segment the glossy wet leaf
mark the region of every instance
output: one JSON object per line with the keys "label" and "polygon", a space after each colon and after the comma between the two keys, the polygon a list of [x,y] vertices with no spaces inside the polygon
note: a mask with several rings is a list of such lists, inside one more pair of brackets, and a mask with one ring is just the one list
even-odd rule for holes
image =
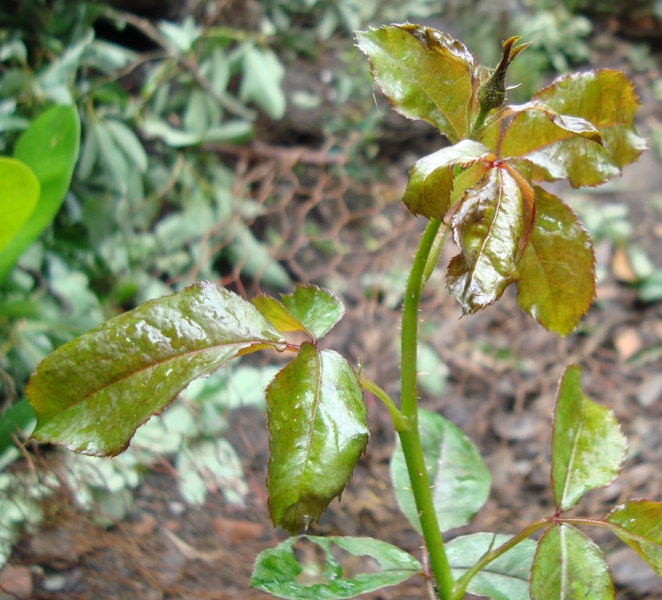
{"label": "glossy wet leaf", "polygon": [[[335,537],[298,536],[287,539],[274,548],[261,552],[257,558],[250,585],[276,597],[297,600],[341,599],[350,598],[388,586],[396,585],[421,571],[422,565],[408,553],[386,542],[364,537]],[[353,573],[353,569],[345,571],[332,552],[334,545],[357,557],[365,556],[371,559],[370,572]],[[324,564],[299,564],[294,553],[294,544],[306,539],[318,546],[324,553]],[[306,584],[306,579],[318,580]],[[357,565],[354,559],[351,566]],[[349,577],[346,572],[352,573]]]}
{"label": "glossy wet leaf", "polygon": [[80,133],[80,123],[76,106],[55,106],[42,113],[19,138],[14,149],[14,157],[30,167],[39,181],[41,190],[38,202],[30,217],[0,254],[0,282],[2,282],[20,256],[39,236],[52,221],[60,208],[67,192],[78,153]]}
{"label": "glossy wet leaf", "polygon": [[368,438],[367,414],[357,376],[347,361],[338,354],[329,350],[320,350],[311,343],[303,343],[297,357],[278,373],[266,390],[268,409],[268,426],[270,438],[270,457],[268,468],[269,510],[273,522],[292,533],[307,527],[319,518],[333,498],[339,496],[347,483],[354,467],[365,448]]}
{"label": "glossy wet leaf", "polygon": [[555,501],[560,510],[564,511],[573,507],[588,490],[610,484],[618,475],[626,458],[627,442],[612,411],[590,400],[582,391],[580,383],[581,368],[577,365],[572,365],[566,368],[559,385],[554,416],[554,423],[552,445],[552,479]]}
{"label": "glossy wet leaf", "polygon": [[94,455],[115,455],[126,448],[137,427],[166,408],[190,381],[211,373],[236,356],[270,346],[282,349],[285,341],[251,304],[229,291],[204,281],[166,297],[146,302],[133,310],[107,321],[97,328],[62,346],[39,364],[25,391],[37,415],[37,427],[33,435],[38,441],[61,444],[72,450]]}
{"label": "glossy wet leaf", "polygon": [[[488,498],[491,481],[490,475],[475,445],[458,427],[440,415],[420,409],[419,416],[419,426],[424,456],[433,492],[433,499],[440,526],[442,531],[466,525]],[[399,506],[412,525],[420,532],[422,531],[401,446],[397,439],[391,463],[391,478]]]}
{"label": "glossy wet leaf", "polygon": [[[493,600],[529,600],[529,573],[535,552],[536,542],[526,539],[490,563],[469,581],[467,591],[472,594],[487,597]],[[452,539],[446,546],[446,552],[453,576],[456,581],[478,562],[484,554],[497,548],[509,540],[511,536],[488,533],[476,533]]]}
{"label": "glossy wet leaf", "polygon": [[298,285],[292,294],[281,295],[280,301],[265,295],[258,296],[251,301],[279,332],[306,332],[314,340],[322,338],[342,317],[345,309],[341,301],[331,292],[313,285]]}
{"label": "glossy wet leaf", "polygon": [[595,294],[595,260],[591,238],[573,211],[557,197],[536,186],[535,191],[536,214],[534,226],[527,246],[517,266],[519,274],[517,299],[520,308],[529,314],[545,328],[564,336],[574,329],[583,315],[588,311]]}
{"label": "glossy wet leaf", "polygon": [[527,111],[517,114],[505,131],[499,154],[503,157],[517,156],[524,157],[539,167],[537,179],[555,179],[568,178],[574,187],[597,185],[619,174],[624,166],[634,161],[646,147],[645,141],[637,135],[633,125],[634,115],[639,105],[632,83],[620,72],[606,69],[560,77],[535,95],[534,99],[542,102],[571,122],[566,116],[580,118],[593,124],[602,137],[602,144],[558,126],[540,111]]}
{"label": "glossy wet leaf", "polygon": [[487,160],[495,158],[484,145],[470,140],[464,140],[452,146],[444,148],[420,159],[409,169],[409,181],[403,198],[403,202],[413,214],[422,215],[429,218],[436,218],[441,219],[451,206],[451,200],[455,177],[454,167],[469,167],[482,159]]}
{"label": "glossy wet leaf", "polygon": [[30,168],[21,161],[6,157],[0,157],[0,214],[2,218],[0,222],[0,253],[10,244],[33,212],[40,196],[40,184],[36,176]]}
{"label": "glossy wet leaf", "polygon": [[454,143],[468,136],[475,105],[475,59],[462,43],[443,33],[429,28],[415,25],[394,25],[357,33],[358,47],[369,57],[373,79],[389,100],[394,110],[411,119],[421,119],[435,126]]}
{"label": "glossy wet leaf", "polygon": [[494,120],[497,122],[509,117],[530,111],[535,111],[545,116],[556,126],[568,133],[579,136],[591,141],[603,144],[602,136],[596,127],[591,123],[585,119],[568,115],[562,115],[540,100],[534,99],[527,103],[520,105],[512,105],[506,106],[496,115]]}
{"label": "glossy wet leaf", "polygon": [[662,502],[643,500],[633,500],[619,506],[610,513],[605,520],[615,526],[612,531],[636,551],[652,568],[662,578]]}
{"label": "glossy wet leaf", "polygon": [[585,598],[593,600],[609,600],[615,598],[612,578],[604,556],[599,548],[581,532],[567,525],[559,525],[548,528],[539,541],[531,573],[530,591],[532,600],[541,600]]}
{"label": "glossy wet leaf", "polygon": [[531,199],[526,197],[515,178],[503,168],[491,168],[477,185],[467,190],[459,208],[454,212],[451,222],[453,237],[462,252],[450,261],[446,282],[451,292],[459,301],[465,313],[472,313],[495,302],[514,279],[525,233],[530,230],[533,214],[529,203]]}

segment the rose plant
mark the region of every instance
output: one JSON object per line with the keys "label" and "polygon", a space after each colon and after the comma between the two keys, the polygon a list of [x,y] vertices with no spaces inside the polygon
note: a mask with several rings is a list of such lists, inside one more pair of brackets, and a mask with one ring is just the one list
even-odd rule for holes
{"label": "rose plant", "polygon": [[[543,187],[545,182],[567,179],[573,187],[598,185],[617,175],[646,148],[632,125],[638,102],[632,83],[621,72],[605,69],[561,76],[523,105],[506,105],[508,65],[527,47],[516,36],[504,42],[502,58],[494,70],[479,65],[463,43],[431,28],[405,23],[357,33],[358,46],[369,59],[374,80],[399,114],[431,123],[451,143],[413,164],[403,201],[410,212],[428,219],[405,288],[401,335],[401,393],[399,403],[334,350],[322,349],[318,341],[342,318],[344,307],[332,292],[304,284],[278,299],[261,294],[250,301],[207,281],[138,306],[57,349],[36,368],[26,392],[38,418],[34,439],[92,455],[113,456],[125,450],[138,426],[167,408],[192,380],[209,374],[233,359],[268,347],[294,356],[266,388],[270,450],[268,469],[269,512],[273,523],[294,534],[306,530],[344,488],[369,439],[363,390],[378,397],[389,411],[398,437],[390,469],[397,499],[408,520],[423,536],[429,569],[403,550],[373,538],[295,536],[258,555],[251,584],[282,599],[349,598],[423,574],[436,598],[460,600],[467,592],[499,600],[615,597],[614,585],[603,553],[581,528],[607,527],[662,575],[662,503],[637,498],[615,507],[608,515],[589,519],[566,515],[588,490],[608,485],[618,476],[626,457],[626,441],[612,412],[582,393],[579,365],[567,366],[560,382],[553,416],[551,478],[555,509],[513,536],[481,532],[445,541],[445,531],[467,524],[489,495],[490,476],[474,444],[443,416],[419,409],[416,376],[419,299],[449,234],[460,249],[447,267],[446,286],[468,314],[495,303],[511,283],[517,285],[517,304],[547,330],[566,336],[588,310],[595,295],[595,260],[590,236],[570,207]],[[303,537],[318,545],[326,559],[320,582],[304,583],[293,545]],[[371,572],[345,576],[333,548],[374,558],[380,567]],[[542,529],[537,543],[529,536]]]}

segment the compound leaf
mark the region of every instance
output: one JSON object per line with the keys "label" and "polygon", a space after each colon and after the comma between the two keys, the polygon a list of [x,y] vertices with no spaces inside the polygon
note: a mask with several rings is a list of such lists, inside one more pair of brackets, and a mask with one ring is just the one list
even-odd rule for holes
{"label": "compound leaf", "polygon": [[277,374],[266,390],[271,454],[268,466],[269,511],[273,522],[292,533],[307,527],[319,518],[333,498],[339,496],[347,483],[354,467],[367,443],[368,433],[367,415],[358,378],[346,360],[331,350],[319,350],[313,343],[302,343],[298,356]]}
{"label": "compound leaf", "polygon": [[519,273],[517,301],[520,307],[547,329],[564,336],[572,331],[580,319],[588,310],[595,294],[595,259],[590,236],[572,210],[557,197],[550,194],[540,187],[534,186],[536,210],[534,226],[527,245],[517,267]]}
{"label": "compound leaf", "polygon": [[552,446],[552,479],[555,501],[559,509],[563,511],[568,510],[574,506],[585,492],[594,488],[606,486],[614,480],[620,471],[626,456],[627,442],[612,411],[591,401],[582,391],[580,383],[580,366],[572,365],[566,368],[560,383],[555,407]]}
{"label": "compound leaf", "polygon": [[[386,542],[364,537],[336,537],[298,536],[287,539],[274,548],[261,552],[257,558],[250,585],[279,598],[298,600],[341,599],[350,598],[385,587],[398,584],[421,571],[422,565],[408,553]],[[361,572],[348,576],[332,551],[332,546],[336,546],[354,556],[365,556],[375,560],[378,566],[377,571],[372,564],[369,572]],[[303,568],[296,559],[293,548],[296,543],[307,540],[317,545],[324,552],[324,564],[306,564]],[[301,580],[305,577],[304,567],[309,573],[314,567],[322,581],[308,584]],[[356,558],[351,562],[355,568]]]}
{"label": "compound leaf", "polygon": [[[604,69],[583,73],[562,76],[536,94],[533,100],[540,101],[557,113],[568,126],[561,127],[541,111],[529,110],[517,114],[505,131],[499,154],[503,157],[523,157],[540,168],[536,178],[548,180],[568,178],[573,187],[598,185],[619,174],[624,166],[634,161],[646,147],[645,141],[637,135],[633,125],[634,115],[639,104],[632,84],[625,75],[617,71]],[[602,138],[600,143],[590,135],[577,135],[586,120],[593,125]]]}
{"label": "compound leaf", "polygon": [[[528,584],[529,574],[537,543],[528,539],[521,542],[490,563],[469,581],[467,588],[468,593],[480,596],[485,596],[493,600],[529,600]],[[446,552],[453,576],[457,580],[479,561],[482,556],[508,541],[511,536],[480,532],[455,538],[446,544]]]}
{"label": "compound leaf", "polygon": [[612,531],[629,545],[651,566],[658,576],[662,577],[662,503],[648,500],[633,500],[616,507],[607,517],[605,521],[615,526]]}
{"label": "compound leaf", "polygon": [[451,292],[459,301],[465,313],[472,313],[497,301],[507,286],[515,279],[517,262],[533,222],[532,197],[531,188],[524,182],[527,188],[525,193],[513,175],[504,168],[491,168],[477,185],[467,190],[459,207],[454,213],[451,222],[454,239],[462,252],[452,259],[448,267],[447,284]]}
{"label": "compound leaf", "polygon": [[443,33],[429,28],[416,25],[394,25],[357,33],[358,47],[369,57],[373,79],[390,101],[394,110],[411,119],[421,119],[433,125],[454,143],[468,137],[475,102],[476,66],[474,57],[462,43]]}
{"label": "compound leaf", "polygon": [[441,219],[450,208],[455,176],[455,167],[468,167],[482,160],[496,159],[483,144],[469,140],[463,140],[452,146],[444,148],[417,161],[409,170],[409,181],[403,198],[403,202],[413,214],[433,218]]}
{"label": "compound leaf", "polygon": [[589,598],[593,600],[609,600],[615,598],[614,586],[609,569],[603,554],[593,541],[574,528],[567,525],[559,525],[548,528],[540,539],[531,571],[530,591],[532,600],[544,600],[570,598]]}
{"label": "compound leaf", "polygon": [[[476,512],[483,506],[489,494],[491,480],[490,475],[475,445],[458,427],[440,415],[422,409],[419,413],[419,427],[424,456],[433,492],[433,499],[441,530],[444,531],[467,524]],[[399,506],[414,528],[421,532],[421,527],[402,448],[398,439],[391,462],[391,477]]]}
{"label": "compound leaf", "polygon": [[40,363],[27,386],[26,394],[36,412],[37,426],[33,435],[38,441],[65,445],[68,449],[97,456],[118,454],[126,448],[136,429],[153,415],[161,413],[192,380],[211,373],[236,356],[270,346],[283,350],[284,340],[251,304],[231,292],[208,282],[202,282],[168,296],[146,302],[133,310],[107,321],[97,328],[62,346]]}

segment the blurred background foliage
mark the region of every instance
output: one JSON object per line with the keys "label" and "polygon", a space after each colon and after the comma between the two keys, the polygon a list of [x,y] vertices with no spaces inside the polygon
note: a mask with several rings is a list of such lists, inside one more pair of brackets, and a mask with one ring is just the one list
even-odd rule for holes
{"label": "blurred background foliage", "polygon": [[[422,22],[462,38],[483,64],[494,65],[500,52],[500,41],[516,34],[533,44],[512,67],[512,80],[523,84],[511,92],[512,101],[523,101],[553,75],[588,61],[591,51],[592,18],[659,18],[662,2],[510,0],[169,0],[97,2],[90,0],[6,0],[0,4],[0,154],[11,156],[21,133],[52,105],[75,105],[81,124],[80,152],[69,191],[52,224],[20,257],[0,287],[0,538],[7,541],[0,551],[7,554],[18,528],[39,520],[38,500],[58,483],[52,478],[40,479],[40,486],[17,484],[34,475],[11,467],[22,434],[28,434],[33,416],[22,395],[30,371],[53,349],[101,322],[146,300],[205,278],[238,288],[285,290],[302,275],[274,257],[280,234],[259,220],[279,198],[262,196],[238,174],[246,165],[242,148],[273,155],[287,148],[313,147],[331,167],[340,148],[348,157],[343,175],[353,183],[383,177],[393,152],[422,154],[421,145],[440,143],[433,132],[391,122],[391,111],[375,101],[366,63],[353,44],[353,30],[390,22]],[[195,476],[196,460],[218,477],[219,489],[240,503],[243,490],[232,449],[222,445],[223,416],[240,397],[253,404],[251,380],[273,374],[268,368],[240,366],[189,391],[178,419],[151,424],[141,435],[152,440],[126,456],[112,468],[97,460],[90,476],[81,457],[68,457],[68,483],[81,507],[102,506],[115,518],[120,517],[144,466],[160,453],[179,466],[184,500],[201,503],[208,485]],[[314,242],[317,252],[328,260],[340,251],[332,239]],[[293,224],[312,237],[319,225],[313,220]],[[370,250],[373,241],[367,233],[361,239]],[[290,169],[306,178],[294,159]],[[399,278],[392,304],[399,304]],[[379,292],[389,297],[388,280]],[[366,287],[376,285],[366,273]]]}

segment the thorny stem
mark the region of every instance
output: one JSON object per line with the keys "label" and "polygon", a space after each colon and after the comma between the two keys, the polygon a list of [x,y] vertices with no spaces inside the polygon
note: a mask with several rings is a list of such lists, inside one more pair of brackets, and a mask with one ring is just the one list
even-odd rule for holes
{"label": "thorny stem", "polygon": [[423,235],[410,272],[405,292],[403,307],[401,341],[401,412],[410,425],[408,430],[398,432],[421,525],[432,572],[436,583],[438,595],[441,600],[449,600],[452,592],[453,580],[435,510],[430,482],[423,454],[418,425],[417,358],[418,318],[420,297],[424,273],[441,223],[439,219],[430,219]]}

